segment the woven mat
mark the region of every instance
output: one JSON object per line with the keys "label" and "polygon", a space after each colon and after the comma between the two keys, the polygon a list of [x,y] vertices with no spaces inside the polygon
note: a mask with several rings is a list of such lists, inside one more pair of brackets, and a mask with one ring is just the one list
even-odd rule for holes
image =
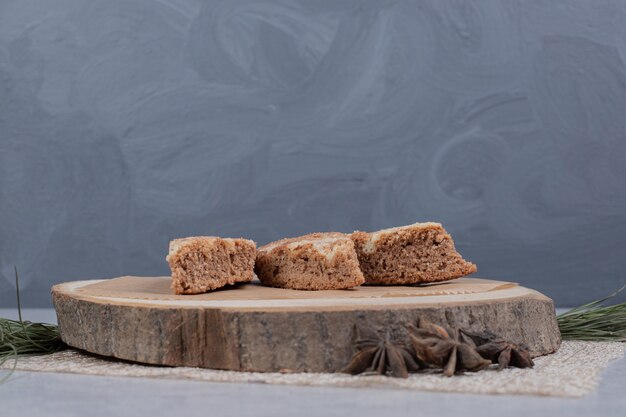
{"label": "woven mat", "polygon": [[[535,359],[534,369],[508,369],[499,372],[493,369],[447,378],[438,373],[422,373],[411,375],[408,380],[377,376],[354,376],[339,374],[291,374],[236,372],[184,367],[176,368],[142,365],[98,357],[76,350],[68,350],[49,355],[19,358],[16,369],[27,371],[58,372],[91,375],[120,376],[175,379],[217,382],[255,383],[336,387],[363,387],[428,391],[485,394],[510,394],[573,397],[583,396],[596,389],[601,373],[611,361],[621,358],[624,354],[626,344],[614,342],[592,342],[570,341],[564,342],[557,353]],[[13,367],[13,363],[8,362],[3,365],[5,369]]]}

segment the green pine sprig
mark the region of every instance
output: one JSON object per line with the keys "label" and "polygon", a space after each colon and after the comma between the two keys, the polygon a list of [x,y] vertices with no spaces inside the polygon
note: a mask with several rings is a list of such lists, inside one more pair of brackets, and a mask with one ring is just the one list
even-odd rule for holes
{"label": "green pine sprig", "polygon": [[9,373],[1,379],[0,382],[8,378],[16,366],[18,356],[31,355],[52,353],[66,348],[67,346],[62,342],[56,325],[26,321],[22,319],[18,272],[15,267],[15,276],[17,299],[18,314],[19,320],[12,320],[4,318],[0,318],[0,365],[3,365],[7,361],[12,359],[14,363],[13,367]]}
{"label": "green pine sprig", "polygon": [[626,341],[626,302],[613,305],[605,305],[606,301],[614,297],[626,288],[626,284],[614,293],[602,299],[577,307],[557,316],[557,322],[563,339],[568,340],[605,341]]}

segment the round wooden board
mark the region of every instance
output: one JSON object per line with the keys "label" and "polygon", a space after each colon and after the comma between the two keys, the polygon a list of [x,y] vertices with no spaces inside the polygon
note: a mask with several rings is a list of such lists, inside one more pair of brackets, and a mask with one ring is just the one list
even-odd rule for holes
{"label": "round wooden board", "polygon": [[420,316],[441,324],[476,331],[488,330],[514,342],[528,344],[533,357],[554,352],[561,342],[552,300],[537,292],[512,283],[468,278],[425,286],[363,287],[350,290],[307,292],[264,287],[255,282],[200,295],[188,296],[172,295],[169,289],[169,277],[123,277],[109,280],[77,281],[53,286],[52,293],[62,339],[71,346],[102,355],[151,364],[269,372],[335,372],[348,363],[354,351],[355,325],[357,319],[365,319],[396,342],[408,343],[407,324],[416,322]]}

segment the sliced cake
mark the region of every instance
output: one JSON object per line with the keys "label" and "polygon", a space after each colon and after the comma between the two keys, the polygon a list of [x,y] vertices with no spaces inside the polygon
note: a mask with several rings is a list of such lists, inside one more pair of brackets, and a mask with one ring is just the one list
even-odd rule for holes
{"label": "sliced cake", "polygon": [[258,249],[255,270],[262,283],[269,286],[301,290],[316,290],[345,289],[357,286],[364,282],[363,274],[361,273],[353,242],[347,234],[333,233],[316,233],[294,238],[285,239],[270,243]]}
{"label": "sliced cake", "polygon": [[176,294],[197,294],[220,288],[228,284],[251,281],[254,276],[254,265],[256,253],[256,245],[253,241],[241,238],[237,239],[201,236],[177,239],[170,242],[169,253],[166,258],[172,271],[172,288]]}
{"label": "sliced cake", "polygon": [[476,265],[464,260],[456,250],[452,238],[439,223],[428,222],[392,228],[370,233],[357,231],[350,235],[355,245],[361,269],[365,278],[366,284],[397,285],[443,281],[461,277],[476,272]]}

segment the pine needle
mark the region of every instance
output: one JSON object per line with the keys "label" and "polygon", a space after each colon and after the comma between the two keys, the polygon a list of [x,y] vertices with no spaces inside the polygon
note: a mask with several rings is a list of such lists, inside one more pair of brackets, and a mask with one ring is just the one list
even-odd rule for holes
{"label": "pine needle", "polygon": [[15,278],[16,292],[17,304],[19,321],[22,322],[21,305],[20,293],[19,284],[19,278],[17,268],[18,267],[14,266]]}
{"label": "pine needle", "polygon": [[60,338],[57,326],[51,324],[30,322],[22,320],[19,286],[19,279],[16,267],[15,274],[19,320],[12,320],[4,318],[0,318],[0,366],[4,364],[7,360],[13,359],[14,363],[13,367],[9,373],[5,377],[0,379],[1,382],[7,379],[16,367],[18,356],[52,353],[67,348]]}
{"label": "pine needle", "polygon": [[605,306],[604,303],[617,295],[626,288],[626,284],[614,293],[602,299],[577,307],[557,316],[557,321],[563,340],[609,341],[626,341],[626,302],[614,305]]}

